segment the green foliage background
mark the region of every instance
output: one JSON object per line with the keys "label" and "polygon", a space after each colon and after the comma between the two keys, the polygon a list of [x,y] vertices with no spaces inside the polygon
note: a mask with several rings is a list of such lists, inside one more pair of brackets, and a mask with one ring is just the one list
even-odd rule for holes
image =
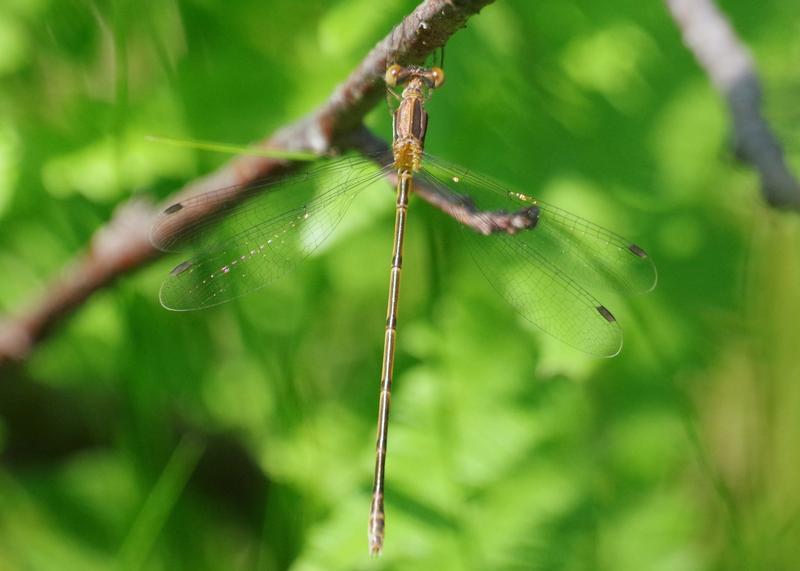
{"label": "green foliage background", "polygon": [[[608,302],[626,330],[626,348],[615,360],[592,360],[538,333],[498,300],[460,247],[457,226],[418,200],[411,204],[388,470],[387,543],[383,558],[367,558],[366,532],[393,207],[391,192],[366,192],[330,245],[289,280],[215,310],[184,314],[164,312],[156,300],[160,281],[178,259],[165,259],[99,292],[23,366],[0,370],[0,570],[177,569],[342,569],[733,570],[800,569],[800,264],[798,220],[763,207],[756,177],[730,157],[726,109],[685,48],[661,1],[498,0],[452,39],[446,50],[447,85],[431,100],[428,148],[434,154],[485,172],[628,236],[649,250],[660,270],[660,286],[649,296]],[[148,134],[239,143],[255,140],[314,108],[415,2],[360,0],[165,0],[159,1],[3,0],[0,10],[0,309],[9,313],[33,300],[121,203],[135,195],[161,197],[228,160],[226,156],[167,147],[144,140]],[[783,0],[728,0],[721,4],[753,51],[764,78],[768,116],[783,138],[796,171],[800,168],[800,3]],[[389,115],[382,105],[370,115],[370,126],[389,137]]]}

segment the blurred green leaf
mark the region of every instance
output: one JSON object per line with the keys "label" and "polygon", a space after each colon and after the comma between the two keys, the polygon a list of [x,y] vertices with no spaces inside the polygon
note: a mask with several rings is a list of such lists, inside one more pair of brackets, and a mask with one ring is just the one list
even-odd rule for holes
{"label": "blurred green leaf", "polygon": [[[475,17],[446,45],[447,84],[430,99],[427,150],[607,226],[646,248],[659,270],[659,287],[648,296],[603,295],[625,330],[624,352],[613,360],[593,360],[546,336],[514,313],[472,264],[457,223],[412,196],[409,212],[387,472],[387,543],[382,559],[367,558],[366,533],[394,203],[391,189],[383,181],[363,191],[330,239],[289,278],[211,311],[180,314],[162,311],[157,286],[179,259],[171,256],[96,293],[22,365],[0,371],[0,570],[111,569],[349,569],[714,570],[796,569],[800,564],[797,347],[800,342],[800,227],[794,214],[776,214],[762,205],[757,175],[731,158],[729,117],[724,103],[686,50],[662,3],[497,1]],[[92,253],[92,236],[134,192],[161,198],[228,161],[235,152],[318,106],[415,2],[248,0],[232,3],[186,0],[154,3],[5,0],[0,8],[0,303],[11,314],[34,300],[75,256]],[[797,104],[800,6],[795,2],[737,0],[722,4],[760,66],[768,118],[781,137],[793,166],[800,165]],[[366,121],[388,139],[392,122],[384,104]],[[189,146],[171,146],[145,140],[154,134]]]}

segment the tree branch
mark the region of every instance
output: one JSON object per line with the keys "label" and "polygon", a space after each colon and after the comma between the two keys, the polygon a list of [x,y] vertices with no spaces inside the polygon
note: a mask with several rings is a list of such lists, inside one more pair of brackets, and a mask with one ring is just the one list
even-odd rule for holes
{"label": "tree branch", "polygon": [[[361,127],[364,117],[384,96],[383,76],[388,62],[404,64],[421,64],[427,56],[439,49],[474,14],[494,0],[425,0],[386,37],[373,48],[360,64],[320,107],[307,116],[281,129],[260,143],[265,148],[292,150],[309,150],[322,154],[338,147],[346,147],[348,137]],[[150,244],[149,231],[155,211],[152,205],[139,199],[120,206],[109,223],[95,233],[87,250],[63,270],[60,276],[51,283],[41,297],[15,316],[0,322],[0,361],[21,360],[65,318],[71,314],[97,290],[111,283],[118,277],[143,266],[162,254]],[[290,161],[246,155],[233,160],[215,172],[191,182],[167,200],[172,203],[187,195],[206,192],[217,188],[246,185],[265,178],[278,176],[293,167]]]}
{"label": "tree branch", "polygon": [[781,145],[764,118],[761,111],[762,92],[752,57],[725,17],[712,0],[664,0],[683,36],[684,43],[692,52],[715,86],[726,99],[733,122],[735,151],[738,156],[753,166],[759,174],[764,198],[770,205],[781,208],[800,209],[800,184],[790,171],[786,163]]}

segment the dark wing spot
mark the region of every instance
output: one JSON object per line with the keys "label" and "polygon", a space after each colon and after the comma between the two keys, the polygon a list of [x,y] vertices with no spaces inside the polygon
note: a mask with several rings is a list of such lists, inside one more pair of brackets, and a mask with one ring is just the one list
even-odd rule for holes
{"label": "dark wing spot", "polygon": [[193,265],[191,261],[188,260],[181,263],[174,268],[170,271],[170,275],[175,276],[179,275],[192,267]]}
{"label": "dark wing spot", "polygon": [[164,214],[171,214],[175,213],[179,211],[184,207],[181,203],[176,203],[171,205],[164,210]]}
{"label": "dark wing spot", "polygon": [[631,244],[627,247],[632,253],[641,258],[647,258],[648,256],[647,254],[642,248],[635,244]]}
{"label": "dark wing spot", "polygon": [[608,309],[601,305],[600,305],[596,307],[596,309],[608,322],[616,322],[615,318]]}

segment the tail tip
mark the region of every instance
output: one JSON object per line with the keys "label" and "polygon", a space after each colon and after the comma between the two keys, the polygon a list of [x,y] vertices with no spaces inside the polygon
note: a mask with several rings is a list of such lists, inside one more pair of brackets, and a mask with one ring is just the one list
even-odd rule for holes
{"label": "tail tip", "polygon": [[382,552],[382,542],[380,538],[375,537],[371,537],[370,542],[369,549],[371,558],[376,558],[380,556]]}

